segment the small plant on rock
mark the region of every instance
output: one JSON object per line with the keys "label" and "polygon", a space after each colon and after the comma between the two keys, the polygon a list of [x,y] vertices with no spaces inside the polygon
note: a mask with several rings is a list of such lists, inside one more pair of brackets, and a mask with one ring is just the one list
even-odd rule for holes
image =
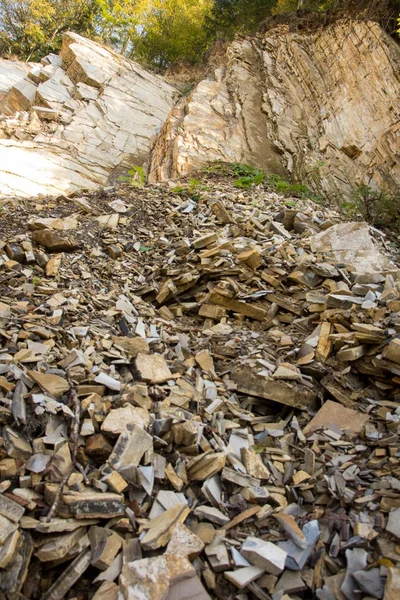
{"label": "small plant on rock", "polygon": [[127,172],[129,173],[125,176],[121,176],[118,178],[120,182],[126,182],[133,187],[142,188],[145,186],[146,180],[146,172],[142,167],[135,165]]}

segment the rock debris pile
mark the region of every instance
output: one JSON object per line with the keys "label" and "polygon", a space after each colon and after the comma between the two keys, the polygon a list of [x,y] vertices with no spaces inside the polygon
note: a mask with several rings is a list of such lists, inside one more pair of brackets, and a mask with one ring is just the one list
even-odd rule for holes
{"label": "rock debris pile", "polygon": [[351,600],[400,598],[400,336],[400,281],[395,252],[386,236],[362,223],[342,223],[335,212],[303,200],[283,198],[260,187],[240,192],[228,180],[209,180],[195,196],[183,185],[179,193],[162,186],[138,189],[127,186],[108,188],[90,196],[6,203],[0,242],[0,597],[5,599],[156,600],[196,599]]}

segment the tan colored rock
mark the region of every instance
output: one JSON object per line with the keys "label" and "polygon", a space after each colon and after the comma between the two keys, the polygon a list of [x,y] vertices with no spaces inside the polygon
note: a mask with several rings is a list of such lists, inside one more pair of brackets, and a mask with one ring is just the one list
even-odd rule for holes
{"label": "tan colored rock", "polygon": [[126,428],[128,424],[136,425],[144,429],[148,427],[150,420],[149,412],[144,408],[134,407],[128,404],[122,408],[114,409],[109,412],[101,426],[101,430],[107,433],[111,433],[117,435],[121,434]]}
{"label": "tan colored rock", "polygon": [[69,390],[69,384],[67,380],[59,376],[51,374],[47,374],[36,371],[29,371],[28,373],[31,379],[47,392],[57,398],[61,396]]}
{"label": "tan colored rock", "polygon": [[396,270],[396,267],[384,256],[377,249],[370,235],[368,224],[361,222],[337,224],[322,232],[310,238],[310,244],[313,252],[323,254],[328,261],[350,265],[355,272],[362,273],[373,273],[377,271],[388,270]]}
{"label": "tan colored rock", "polygon": [[184,504],[179,504],[165,511],[161,514],[148,522],[145,527],[148,531],[141,541],[142,548],[145,550],[154,550],[167,545],[171,538],[174,528],[177,523],[183,523],[190,511],[186,503]]}
{"label": "tan colored rock", "polygon": [[43,246],[50,252],[71,252],[79,248],[81,244],[77,241],[73,239],[56,233],[49,229],[42,230],[36,230],[32,232],[32,240],[39,244]]}
{"label": "tan colored rock", "polygon": [[41,562],[46,562],[60,559],[65,557],[73,547],[86,533],[86,528],[79,528],[72,532],[60,535],[50,540],[39,547],[35,554]]}
{"label": "tan colored rock", "polygon": [[385,587],[384,600],[397,600],[400,596],[400,569],[392,567],[388,568],[386,585]]}
{"label": "tan colored rock", "polygon": [[95,567],[101,570],[104,570],[110,567],[113,562],[115,557],[121,548],[123,539],[115,532],[105,528],[96,526],[92,526],[89,531],[89,536],[92,552],[91,564]]}
{"label": "tan colored rock", "polygon": [[78,223],[77,215],[68,215],[67,217],[61,218],[35,218],[31,219],[28,223],[28,227],[33,231],[35,230],[50,229],[61,231],[67,231],[77,229]]}
{"label": "tan colored rock", "polygon": [[140,427],[129,423],[120,435],[115,445],[111,454],[108,459],[108,462],[113,469],[118,470],[130,466],[138,466],[143,455],[148,449],[152,447],[153,441],[151,436]]}
{"label": "tan colored rock", "polygon": [[121,347],[130,357],[135,358],[139,353],[149,353],[149,344],[143,338],[139,337],[130,338],[128,337],[118,337],[114,336],[113,339],[114,344]]}
{"label": "tan colored rock", "polygon": [[345,432],[352,437],[355,437],[362,431],[369,419],[368,415],[362,413],[345,407],[338,403],[328,400],[325,403],[315,416],[307,425],[304,429],[304,434],[308,434],[320,428],[327,428],[332,423],[339,427]]}
{"label": "tan colored rock", "polygon": [[20,531],[16,530],[8,536],[2,546],[0,546],[0,569],[4,569],[11,563],[14,558],[20,539]]}
{"label": "tan colored rock", "polygon": [[211,600],[198,578],[194,568],[185,556],[181,555],[175,556],[166,553],[164,556],[160,556],[138,560],[127,563],[123,567],[120,579],[120,587],[124,600],[173,600],[177,598],[181,600]]}
{"label": "tan colored rock", "polygon": [[167,547],[166,552],[173,555],[182,554],[187,556],[191,560],[192,560],[201,553],[205,545],[203,541],[196,534],[191,531],[182,523],[178,523],[173,530],[170,540]]}
{"label": "tan colored rock", "polygon": [[162,383],[172,378],[172,374],[167,365],[164,358],[160,355],[155,354],[151,355],[140,352],[137,356],[135,362],[135,366],[142,380],[150,383],[157,384]]}
{"label": "tan colored rock", "polygon": [[226,453],[215,453],[211,452],[210,454],[204,454],[193,459],[187,466],[187,472],[190,479],[194,481],[203,481],[219,472],[224,468],[226,461]]}
{"label": "tan colored rock", "polygon": [[260,455],[253,451],[247,448],[241,448],[241,454],[242,460],[249,475],[257,479],[264,480],[268,480],[270,476],[270,472],[264,463]]}
{"label": "tan colored rock", "polygon": [[118,600],[119,587],[115,582],[105,581],[100,587],[95,594],[91,600]]}
{"label": "tan colored rock", "polygon": [[46,276],[49,277],[56,277],[58,274],[61,265],[62,259],[62,254],[56,254],[51,257],[46,265]]}

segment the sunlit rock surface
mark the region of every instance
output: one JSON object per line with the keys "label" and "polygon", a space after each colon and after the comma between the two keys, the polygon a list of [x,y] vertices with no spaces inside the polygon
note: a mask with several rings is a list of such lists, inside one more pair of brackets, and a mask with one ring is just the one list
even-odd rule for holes
{"label": "sunlit rock surface", "polygon": [[[51,55],[35,66],[24,77],[24,72],[6,61],[0,62],[0,94],[3,86],[8,94],[3,100],[3,113],[0,117],[0,196],[27,196],[68,194],[81,189],[92,189],[116,179],[131,166],[146,164],[154,136],[161,128],[173,103],[175,90],[160,78],[147,72],[138,65],[99,45],[69,32],[64,38],[60,56]],[[6,89],[8,69],[13,80],[11,89]]]}
{"label": "sunlit rock surface", "polygon": [[400,80],[400,53],[398,45],[375,23],[346,21],[310,32],[290,32],[286,26],[281,26],[251,39],[237,39],[228,47],[223,63],[172,109],[153,152],[150,177],[152,181],[178,178],[191,172],[208,161],[217,160],[243,162],[277,173],[285,172],[318,192],[348,194],[361,182],[378,187],[400,183]]}

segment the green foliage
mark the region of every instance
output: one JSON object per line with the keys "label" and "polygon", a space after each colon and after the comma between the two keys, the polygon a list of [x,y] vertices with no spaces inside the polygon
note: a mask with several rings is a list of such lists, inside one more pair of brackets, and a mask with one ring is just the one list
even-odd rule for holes
{"label": "green foliage", "polygon": [[377,227],[390,229],[400,231],[400,189],[390,192],[387,190],[375,190],[367,185],[360,185],[353,191],[351,200],[341,204],[342,210],[351,218],[356,218],[358,215],[371,224]]}
{"label": "green foliage", "polygon": [[234,187],[241,189],[246,189],[256,185],[263,184],[265,177],[264,173],[260,172],[253,175],[245,176],[238,179],[234,181]]}
{"label": "green foliage", "polygon": [[274,6],[277,0],[215,0],[213,8],[210,14],[207,18],[207,27],[213,37],[228,39],[232,39],[237,31],[244,34],[257,30],[261,21],[271,14],[271,10]]}
{"label": "green foliage", "polygon": [[61,46],[62,35],[65,31],[71,30],[90,37],[95,35],[95,21],[98,10],[97,0],[0,0],[0,54],[16,55],[27,60],[38,60],[45,55],[51,52],[58,52]]}
{"label": "green foliage", "polygon": [[126,182],[133,187],[142,188],[144,187],[147,178],[146,173],[142,167],[134,165],[129,171],[127,176],[121,176],[117,179],[121,182]]}
{"label": "green foliage", "polygon": [[282,14],[292,12],[300,9],[305,10],[319,12],[324,12],[330,10],[336,10],[342,8],[343,0],[278,0],[275,7],[272,11],[273,14]]}
{"label": "green foliage", "polygon": [[229,163],[221,161],[217,161],[204,168],[203,172],[210,175],[216,175],[232,177],[237,177],[234,182],[234,186],[240,189],[248,189],[256,185],[264,185],[265,187],[283,195],[298,198],[310,199],[314,201],[318,202],[322,199],[313,193],[307,186],[300,184],[288,182],[280,176],[275,174],[266,174],[263,170],[241,163]]}
{"label": "green foliage", "polygon": [[186,185],[176,186],[171,191],[183,197],[189,197],[196,202],[200,200],[201,196],[201,191],[205,191],[209,188],[205,185],[201,185],[201,181],[193,178],[189,178]]}
{"label": "green foliage", "polygon": [[162,69],[176,61],[183,60],[195,62],[199,59],[209,43],[209,33],[204,26],[205,20],[213,5],[213,0],[96,0],[101,11],[102,21],[100,28],[103,39],[109,40],[123,53],[130,57],[140,61],[146,65]]}

